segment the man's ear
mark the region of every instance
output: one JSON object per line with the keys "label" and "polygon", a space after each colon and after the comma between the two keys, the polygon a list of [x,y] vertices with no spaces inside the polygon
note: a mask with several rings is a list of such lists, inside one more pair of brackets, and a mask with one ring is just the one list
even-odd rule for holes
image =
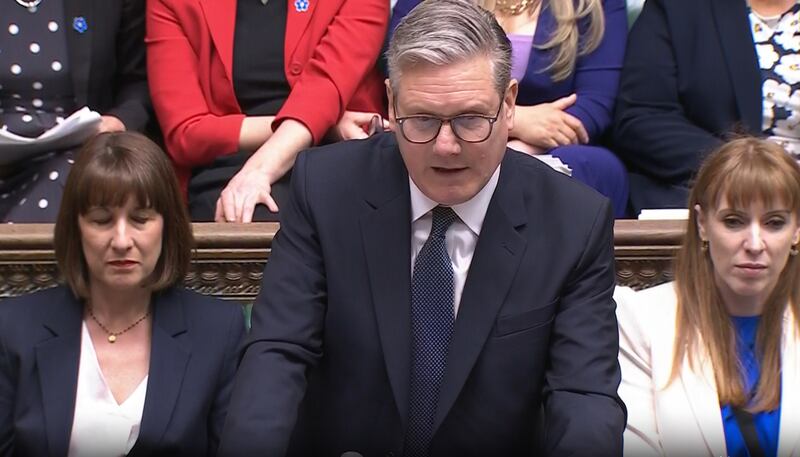
{"label": "man's ear", "polygon": [[508,126],[509,131],[513,128],[514,122],[515,105],[519,86],[517,80],[512,78],[510,81],[505,93],[503,101],[506,106],[505,116]]}
{"label": "man's ear", "polygon": [[695,211],[698,224],[698,232],[700,239],[704,241],[707,240],[706,229],[706,217],[705,213],[699,204],[696,204],[693,209]]}
{"label": "man's ear", "polygon": [[394,108],[395,104],[394,102],[393,93],[390,81],[387,77],[385,80],[385,84],[388,103],[388,118],[391,125],[393,126],[395,121],[396,113],[394,113]]}

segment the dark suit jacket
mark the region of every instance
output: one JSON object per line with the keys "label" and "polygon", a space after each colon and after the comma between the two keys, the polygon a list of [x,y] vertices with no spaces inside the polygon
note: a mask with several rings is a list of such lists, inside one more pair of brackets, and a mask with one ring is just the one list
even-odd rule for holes
{"label": "dark suit jacket", "polygon": [[[252,332],[241,362],[219,453],[234,457],[281,454],[336,456],[351,449],[366,456],[401,455],[408,412],[411,350],[410,295],[410,204],[408,176],[392,133],[361,141],[345,142],[302,153],[294,168],[290,202],[282,208],[282,226],[274,241],[260,295],[254,307]],[[509,150],[504,157],[497,187],[488,209],[461,299],[440,398],[431,450],[431,456],[529,455],[541,444],[553,455],[620,455],[625,410],[616,393],[619,380],[617,330],[612,293],[614,282],[612,223],[609,203],[598,194],[528,156]],[[542,405],[546,422],[543,442],[533,442]]]}
{"label": "dark suit jacket", "polygon": [[[77,107],[86,105],[101,114],[117,116],[129,130],[143,131],[152,117],[152,112],[147,83],[144,37],[145,21],[145,0],[64,0],[67,46]],[[75,17],[84,17],[89,28],[83,33],[77,32],[72,25]]]}
{"label": "dark suit jacket", "polygon": [[706,154],[720,144],[725,134],[733,130],[757,134],[761,132],[762,99],[760,70],[748,20],[746,2],[722,0],[648,0],[630,33],[617,104],[614,136],[615,148],[632,172],[630,187],[631,200],[635,207],[686,207],[688,182]]}
{"label": "dark suit jacket", "polygon": [[[243,315],[239,306],[222,303],[214,299],[176,288],[154,295],[151,351],[148,384],[139,437],[129,456],[200,456],[215,454],[232,387],[237,353],[244,330]],[[59,287],[0,302],[0,456],[41,456],[62,457],[67,454],[73,418],[80,354],[82,305],[67,288]]]}

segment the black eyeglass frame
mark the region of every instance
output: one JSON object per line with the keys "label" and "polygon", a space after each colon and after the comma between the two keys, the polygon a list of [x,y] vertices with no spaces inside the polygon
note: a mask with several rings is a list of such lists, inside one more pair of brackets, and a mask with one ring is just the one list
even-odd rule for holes
{"label": "black eyeglass frame", "polygon": [[[460,140],[469,143],[481,143],[487,140],[491,135],[493,131],[493,125],[497,122],[504,103],[502,99],[495,116],[490,116],[479,114],[461,114],[452,117],[444,118],[428,115],[415,115],[400,117],[396,117],[397,109],[396,98],[393,102],[393,107],[395,115],[395,120],[404,138],[411,143],[416,144],[425,144],[429,143],[437,138],[445,122],[451,125],[451,129],[454,135]],[[487,134],[482,140],[468,140],[463,138],[458,134],[457,129],[453,128],[451,121],[463,117],[478,117],[489,121],[489,129]],[[421,118],[434,119],[439,121],[439,125],[434,135],[428,141],[414,141],[408,138],[404,130],[404,124],[408,119]]]}

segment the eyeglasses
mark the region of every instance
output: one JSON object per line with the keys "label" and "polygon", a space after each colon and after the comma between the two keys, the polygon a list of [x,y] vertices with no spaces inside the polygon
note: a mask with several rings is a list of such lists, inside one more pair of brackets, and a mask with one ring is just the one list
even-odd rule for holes
{"label": "eyeglasses", "polygon": [[[470,143],[479,143],[487,140],[491,134],[494,123],[498,120],[503,104],[502,101],[494,117],[476,114],[464,114],[447,118],[442,118],[425,115],[416,115],[394,118],[407,142],[418,144],[425,144],[435,139],[438,135],[443,124],[447,122],[458,139]],[[397,114],[396,101],[393,101],[394,111]]]}

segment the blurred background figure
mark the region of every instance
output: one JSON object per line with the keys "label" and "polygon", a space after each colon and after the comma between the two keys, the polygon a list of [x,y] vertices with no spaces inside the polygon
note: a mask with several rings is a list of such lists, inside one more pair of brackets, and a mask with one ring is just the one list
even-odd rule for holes
{"label": "blurred background figure", "polygon": [[[611,199],[616,218],[626,214],[628,193],[627,174],[623,165],[612,152],[598,144],[601,136],[610,127],[625,48],[627,26],[625,0],[480,0],[478,4],[492,12],[508,35],[513,47],[512,77],[519,81],[514,127],[510,133],[509,147],[532,154],[550,153],[572,168],[572,176],[594,188]],[[389,27],[391,34],[397,25],[420,0],[397,0]]]}
{"label": "blurred background figure", "polygon": [[722,144],[727,133],[735,132],[767,137],[783,146],[796,159],[800,153],[800,34],[800,5],[794,0],[753,0],[745,2],[731,2],[724,0],[648,0],[632,28],[621,79],[614,126],[614,147],[630,171],[630,197],[632,209],[637,213],[643,208],[684,208],[687,200],[689,183],[706,154]]}
{"label": "blurred background figure", "polygon": [[155,109],[182,186],[187,190],[192,220],[251,221],[256,204],[258,220],[277,220],[277,211],[286,193],[287,175],[299,151],[319,142],[366,137],[366,130],[373,116],[384,114],[383,82],[375,66],[388,24],[389,6],[387,0],[219,0],[204,2],[187,2],[180,0],[154,0],[148,3],[147,20],[148,69]]}
{"label": "blurred background figure", "polygon": [[800,452],[800,390],[800,340],[798,334],[798,316],[800,312],[800,266],[797,255],[800,238],[800,167],[779,145],[762,139],[744,138],[727,143],[709,157],[700,170],[689,200],[690,214],[686,235],[675,264],[675,281],[638,292],[618,287],[617,294],[622,380],[619,393],[628,408],[628,423],[624,438],[626,456],[664,455],[669,456],[789,456]]}
{"label": "blurred background figure", "polygon": [[0,302],[0,456],[66,455],[70,457],[141,455],[199,456],[214,455],[229,401],[240,339],[245,331],[241,308],[183,290],[180,285],[189,266],[193,241],[190,223],[171,164],[162,150],[142,135],[125,132],[99,134],[82,149],[68,178],[55,230],[55,257],[67,285]]}
{"label": "blurred background figure", "polygon": [[[25,137],[37,137],[80,108],[86,106],[102,115],[98,131],[144,131],[152,116],[146,78],[144,35],[145,0],[110,0],[93,2],[85,0],[18,0],[0,3],[0,16],[3,20],[0,30],[0,129]],[[65,181],[73,160],[72,151],[81,145],[77,142],[39,153],[33,157],[0,167],[0,219],[4,222],[55,222]]]}

